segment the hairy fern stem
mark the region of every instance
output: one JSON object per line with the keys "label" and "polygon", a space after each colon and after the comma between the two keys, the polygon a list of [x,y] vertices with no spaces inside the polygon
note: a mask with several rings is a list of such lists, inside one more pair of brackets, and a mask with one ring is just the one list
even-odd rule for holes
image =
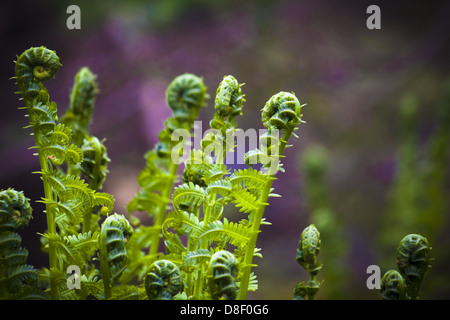
{"label": "hairy fern stem", "polygon": [[[269,176],[262,191],[260,201],[260,205],[256,212],[252,225],[251,233],[251,237],[249,242],[247,246],[244,260],[244,264],[242,268],[244,270],[240,281],[239,300],[247,300],[248,286],[250,278],[253,259],[254,253],[259,232],[263,218],[264,213],[267,201],[272,187],[273,182],[275,179],[275,172]],[[282,157],[285,147],[286,149],[287,142],[289,138],[292,134],[295,128],[296,127],[290,127],[284,131],[283,135],[280,141],[279,156]]]}

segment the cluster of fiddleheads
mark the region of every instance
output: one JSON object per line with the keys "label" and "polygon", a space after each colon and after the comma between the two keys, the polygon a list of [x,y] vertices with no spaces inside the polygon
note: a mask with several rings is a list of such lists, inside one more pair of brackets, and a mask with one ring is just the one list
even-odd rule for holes
{"label": "cluster of fiddleheads", "polygon": [[315,279],[322,267],[322,264],[318,262],[317,257],[320,252],[321,241],[319,232],[315,225],[311,225],[306,228],[302,232],[297,251],[296,261],[310,274],[308,283],[301,282],[297,285],[294,291],[294,299],[299,300],[304,300],[306,299],[313,300],[320,288],[320,283]]}
{"label": "cluster of fiddleheads", "polygon": [[431,260],[431,248],[426,238],[418,234],[409,234],[401,240],[397,248],[396,260],[398,271],[394,270],[390,270],[386,272],[381,281],[381,295],[384,300],[400,300],[409,299],[414,300],[418,298],[421,284],[424,277],[429,267]]}
{"label": "cluster of fiddleheads", "polygon": [[[99,139],[90,135],[89,126],[98,89],[95,76],[86,66],[76,75],[67,112],[59,122],[56,104],[49,99],[49,95],[42,82],[53,78],[61,65],[55,52],[44,47],[27,49],[16,61],[16,78],[28,112],[41,168],[39,172],[43,179],[45,212],[47,216],[47,231],[41,235],[44,247],[49,253],[49,268],[41,271],[41,278],[50,282],[50,292],[53,299],[78,299],[90,297],[109,299],[120,298],[143,298],[144,289],[148,299],[245,299],[249,290],[257,290],[257,280],[252,271],[254,257],[262,257],[256,244],[261,225],[268,224],[263,217],[268,198],[273,196],[272,182],[281,166],[280,159],[290,137],[301,122],[301,106],[294,94],[282,92],[272,97],[263,109],[262,121],[268,132],[261,135],[262,147],[256,151],[252,150],[245,157],[246,161],[251,158],[251,164],[274,165],[274,171],[260,171],[252,167],[231,172],[224,163],[225,153],[235,151],[236,117],[241,115],[245,101],[242,86],[233,76],[225,76],[218,87],[214,103],[215,113],[210,122],[210,132],[204,135],[199,150],[192,150],[186,159],[182,183],[171,192],[176,179],[178,165],[171,159],[174,152],[183,152],[178,141],[173,141],[173,134],[178,128],[190,132],[207,95],[202,79],[192,74],[184,74],[174,79],[166,91],[167,103],[173,112],[159,135],[159,142],[145,155],[146,166],[137,179],[141,189],[128,206],[128,211],[145,211],[155,220],[152,226],[144,226],[133,216],[133,227],[123,215],[113,214],[114,199],[110,194],[98,192],[106,179],[108,158],[104,144]],[[67,271],[73,266],[82,271],[80,292],[66,287]],[[232,203],[244,216],[239,222],[231,222],[223,215],[224,207]],[[166,254],[158,254],[160,236],[164,239]],[[100,271],[90,262],[97,252],[100,262]],[[127,284],[136,278],[145,282],[139,286]],[[107,216],[103,223],[97,211]],[[172,211],[165,213],[171,203]],[[277,136],[280,130],[284,136]]]}
{"label": "cluster of fiddleheads", "polygon": [[[190,299],[245,299],[249,290],[257,290],[257,279],[251,269],[256,265],[252,262],[254,256],[261,256],[256,245],[257,235],[260,231],[260,226],[267,223],[263,217],[268,198],[277,195],[272,193],[271,185],[275,174],[280,167],[279,158],[287,144],[287,140],[301,121],[300,104],[294,95],[290,94],[285,105],[294,108],[297,118],[292,117],[283,129],[283,137],[279,138],[266,133],[261,135],[260,140],[273,141],[272,146],[280,144],[281,152],[273,155],[266,153],[266,157],[275,162],[275,169],[271,174],[251,168],[230,172],[225,163],[225,153],[235,151],[234,133],[237,125],[236,117],[242,114],[243,105],[245,101],[242,86],[233,76],[229,75],[224,77],[216,92],[215,103],[215,113],[210,123],[210,128],[201,141],[201,150],[193,149],[186,160],[183,175],[183,183],[175,188],[172,195],[173,210],[167,214],[162,225],[162,233],[167,253],[158,258],[174,262],[180,269],[183,281],[183,295],[179,296]],[[224,207],[232,202],[239,211],[249,216],[233,223],[223,216]],[[228,251],[227,245],[234,246],[234,252]],[[183,242],[182,237],[187,237],[187,243]],[[280,92],[279,96],[286,95]]]}
{"label": "cluster of fiddleheads", "polygon": [[160,131],[158,143],[145,154],[146,166],[140,173],[137,179],[140,189],[127,206],[128,212],[141,211],[146,212],[153,220],[153,224],[149,226],[144,225],[135,217],[135,234],[130,245],[130,254],[133,258],[129,266],[128,271],[124,276],[125,282],[136,276],[142,278],[145,274],[149,260],[153,259],[158,252],[160,245],[161,228],[166,211],[170,203],[170,195],[177,176],[179,164],[172,161],[171,153],[179,141],[172,141],[172,133],[179,128],[190,132],[194,121],[197,117],[207,98],[206,88],[201,77],[187,73],[176,77],[169,85],[166,91],[166,101],[172,112],[172,116],[165,121],[165,127]]}
{"label": "cluster of fiddleheads", "polygon": [[5,190],[0,190],[0,299],[44,299],[48,298],[38,288],[38,271],[32,266],[26,264],[28,256],[28,252],[25,248],[21,247],[21,236],[15,231],[27,227],[32,216],[32,209],[28,199],[23,193],[10,188]]}

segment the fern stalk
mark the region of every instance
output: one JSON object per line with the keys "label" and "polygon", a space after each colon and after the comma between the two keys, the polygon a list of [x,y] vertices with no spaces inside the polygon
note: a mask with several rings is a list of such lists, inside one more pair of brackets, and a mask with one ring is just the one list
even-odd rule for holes
{"label": "fern stalk", "polygon": [[[243,273],[240,281],[239,300],[247,300],[248,287],[250,279],[252,265],[254,253],[258,236],[259,231],[263,217],[267,201],[272,187],[273,181],[275,178],[275,173],[273,173],[267,181],[261,194],[260,202],[261,204],[257,210],[252,222],[251,233],[251,237],[246,250],[244,261]],[[279,153],[280,157],[281,157],[287,144],[288,139],[292,134],[295,128],[296,127],[290,127],[285,130],[282,137],[280,141]]]}
{"label": "fern stalk", "polygon": [[[53,206],[46,202],[46,210],[47,232],[50,234],[57,234],[56,230],[55,215],[52,207]],[[50,270],[57,267],[57,256],[56,249],[53,245],[49,244],[49,266]],[[42,178],[44,189],[44,194],[46,199],[53,201],[53,192],[47,178],[43,174]],[[54,278],[55,277],[50,277],[50,282],[51,298],[54,300],[59,300],[59,288]],[[38,151],[38,155],[40,163],[41,168],[43,172],[48,172],[47,160],[42,154],[42,153]],[[35,141],[37,145],[39,145],[39,141]],[[36,140],[38,136],[35,134]]]}
{"label": "fern stalk", "polygon": [[154,226],[158,231],[153,234],[151,241],[150,252],[149,250],[150,255],[156,255],[159,249],[160,239],[162,224],[164,220],[164,216],[166,211],[166,208],[169,203],[170,196],[176,177],[178,171],[179,165],[171,162],[170,167],[170,176],[169,181],[166,188],[162,191],[162,197],[163,201],[162,202],[157,210],[157,213],[154,222]]}

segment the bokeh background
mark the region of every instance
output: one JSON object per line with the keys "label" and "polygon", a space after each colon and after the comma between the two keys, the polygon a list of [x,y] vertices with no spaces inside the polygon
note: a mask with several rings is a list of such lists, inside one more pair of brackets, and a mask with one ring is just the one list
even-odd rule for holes
{"label": "bokeh background", "polygon": [[[100,90],[90,132],[100,138],[107,138],[106,144],[111,162],[104,190],[116,196],[116,212],[126,213],[125,207],[138,189],[136,177],[145,164],[143,154],[157,142],[157,135],[170,111],[165,102],[165,88],[175,76],[187,72],[203,76],[211,97],[199,116],[205,129],[213,113],[213,101],[216,89],[224,75],[232,74],[242,83],[247,102],[238,127],[261,129],[260,110],[271,96],[280,91],[293,91],[306,106],[303,110],[305,124],[301,125],[293,147],[286,150],[285,173],[280,173],[273,187],[283,198],[271,198],[265,216],[273,225],[263,227],[257,246],[262,248],[263,259],[256,259],[259,290],[248,297],[252,299],[292,299],[295,285],[309,276],[294,260],[301,231],[312,222],[322,231],[322,251],[319,257],[325,264],[318,278],[324,281],[318,299],[379,299],[379,292],[366,288],[367,266],[377,264],[384,272],[395,267],[395,246],[406,233],[423,233],[432,243],[434,260],[422,286],[422,299],[450,299],[449,212],[449,159],[450,3],[446,1],[309,1],[165,0],[145,1],[1,1],[0,6],[0,91],[2,99],[0,122],[0,188],[13,187],[24,192],[34,203],[34,219],[22,233],[23,245],[30,251],[28,263],[38,267],[47,265],[47,256],[41,252],[38,233],[45,231],[45,218],[38,201],[43,193],[40,176],[30,173],[39,169],[37,158],[32,155],[33,137],[23,127],[27,124],[13,79],[15,56],[32,46],[43,45],[57,52],[63,65],[55,79],[45,83],[61,114],[66,110],[73,78],[80,67],[87,65],[97,74]],[[66,29],[67,6],[75,3],[81,7],[81,30]],[[381,30],[370,30],[366,27],[367,7],[375,3],[381,7]],[[226,214],[241,214],[232,210]]]}

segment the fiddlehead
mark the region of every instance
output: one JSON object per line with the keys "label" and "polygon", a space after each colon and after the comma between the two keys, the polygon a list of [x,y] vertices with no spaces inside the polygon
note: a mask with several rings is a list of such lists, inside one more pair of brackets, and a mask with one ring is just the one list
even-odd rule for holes
{"label": "fiddlehead", "polygon": [[91,136],[85,138],[83,145],[81,146],[81,150],[83,153],[83,161],[80,166],[81,167],[81,171],[85,176],[89,178],[89,182],[90,188],[94,190],[101,189],[106,178],[108,171],[107,166],[110,161],[107,152],[105,145],[95,137]]}
{"label": "fiddlehead", "polygon": [[[245,156],[245,162],[251,166],[257,163],[261,163],[268,169],[267,174],[274,176],[279,170],[283,172],[282,165],[279,160],[283,155],[283,151],[287,146],[287,141],[291,135],[295,135],[296,126],[304,122],[301,118],[302,117],[301,110],[302,106],[294,93],[281,92],[271,97],[266,103],[262,111],[262,121],[264,126],[269,130],[261,136],[261,147],[258,149],[250,150]],[[279,139],[279,132],[284,131],[283,136]]]}
{"label": "fiddlehead", "polygon": [[149,300],[172,300],[175,295],[181,290],[182,284],[180,273],[180,270],[176,264],[168,260],[160,260],[153,262],[149,267],[145,279],[144,284],[147,294]]}
{"label": "fiddlehead", "polygon": [[23,228],[27,226],[29,222],[32,217],[32,208],[29,202],[29,198],[26,198],[23,192],[19,192],[13,189],[9,188],[9,189],[0,191],[0,231],[10,231]]}
{"label": "fiddlehead", "polygon": [[31,105],[34,99],[44,104],[48,103],[48,93],[41,83],[54,77],[61,65],[58,57],[55,52],[44,47],[35,47],[27,50],[17,57],[15,68],[16,80],[28,108]]}
{"label": "fiddlehead", "polygon": [[100,248],[101,254],[107,258],[111,279],[116,280],[125,268],[127,261],[126,243],[133,233],[133,229],[125,217],[116,213],[106,218],[106,219],[102,224],[100,239]]}
{"label": "fiddlehead", "polygon": [[262,110],[262,121],[265,127],[269,129],[274,129],[283,130],[294,127],[301,123],[301,106],[296,96],[292,93],[284,92],[280,92],[269,99]]}
{"label": "fiddlehead", "polygon": [[300,282],[295,289],[294,294],[294,299],[308,299],[312,300],[317,293],[320,287],[320,283],[315,278],[323,266],[317,261],[317,257],[320,251],[321,240],[320,239],[320,233],[314,225],[311,225],[303,230],[298,247],[296,260],[310,275],[309,279],[307,283]]}
{"label": "fiddlehead", "polygon": [[[171,155],[175,147],[184,144],[177,141],[172,141],[172,135],[175,130],[180,129],[191,130],[193,123],[197,116],[207,97],[206,88],[201,78],[191,74],[184,74],[175,78],[170,84],[166,92],[166,101],[173,113],[165,122],[165,127],[159,134],[159,141],[154,148],[146,153],[146,168],[138,175],[138,183],[141,189],[129,203],[127,207],[127,211],[145,211],[154,221],[152,226],[138,226],[143,232],[137,231],[138,234],[142,234],[147,238],[141,241],[137,238],[133,239],[138,243],[131,250],[139,250],[149,248],[149,254],[154,257],[158,251],[161,232],[161,228],[170,199],[170,194],[177,176],[179,164],[172,161]],[[145,271],[146,264],[135,265],[131,269]]]}
{"label": "fiddlehead", "polygon": [[311,225],[303,230],[299,243],[297,251],[296,261],[304,267],[306,271],[310,272],[316,275],[321,268],[321,265],[317,261],[317,257],[320,252],[320,244],[321,246],[320,233],[314,225]]}
{"label": "fiddlehead", "polygon": [[[265,149],[263,148],[249,151],[245,157],[246,162],[250,165],[254,164],[259,161],[267,169],[268,181],[262,186],[259,201],[259,205],[252,215],[252,224],[251,226],[252,236],[247,247],[244,260],[245,265],[249,266],[244,272],[241,278],[241,285],[238,297],[242,300],[246,299],[247,289],[250,279],[251,267],[258,234],[263,218],[268,199],[272,195],[272,184],[276,174],[280,170],[282,165],[279,160],[283,155],[284,149],[288,147],[287,142],[291,135],[297,137],[294,133],[296,126],[302,123],[301,105],[296,97],[293,93],[280,92],[270,98],[262,110],[262,121],[264,125],[268,130],[267,134],[263,139],[266,143]],[[284,132],[281,138],[277,137],[280,131]],[[267,142],[271,142],[269,147]],[[254,159],[250,162],[250,157]]]}
{"label": "fiddlehead", "polygon": [[102,224],[99,240],[101,270],[105,288],[105,296],[107,299],[111,297],[111,287],[112,283],[119,278],[126,267],[128,259],[126,247],[126,243],[133,233],[133,228],[125,217],[116,213],[114,215],[108,216]]}
{"label": "fiddlehead", "polygon": [[32,209],[28,200],[22,192],[9,188],[10,189],[0,191],[0,299],[26,299],[32,296],[42,299],[47,298],[37,290],[38,276],[38,271],[32,266],[25,264],[28,257],[28,251],[20,246],[21,242],[21,237],[14,231],[26,227],[32,217]]}
{"label": "fiddlehead", "polygon": [[411,234],[404,237],[400,242],[397,249],[397,258],[396,260],[398,269],[405,280],[406,290],[409,297],[414,300],[417,298],[423,278],[429,266],[431,260],[430,256],[431,248],[426,238],[417,234]]}
{"label": "fiddlehead", "polygon": [[211,258],[209,265],[209,272],[208,281],[212,299],[216,300],[225,296],[227,300],[235,300],[237,295],[236,280],[239,272],[238,267],[239,261],[231,252],[224,250],[222,250],[215,253]]}
{"label": "fiddlehead", "polygon": [[[65,184],[61,173],[54,166],[60,167],[63,163],[70,164],[79,164],[82,160],[82,152],[77,146],[70,144],[71,130],[62,124],[56,126],[57,116],[57,104],[49,101],[49,95],[42,82],[54,77],[61,65],[55,52],[44,47],[28,49],[18,57],[15,66],[16,80],[25,103],[36,144],[40,164],[45,196],[42,201],[46,204],[47,225],[49,235],[56,235],[57,214],[62,213],[60,204],[57,199],[62,194],[73,192]],[[56,268],[57,262],[57,253],[55,247],[49,246],[50,269]],[[59,289],[53,277],[50,282],[52,298],[59,299]],[[66,213],[73,218],[77,215],[70,208]],[[77,207],[82,208],[92,203],[87,200]],[[77,181],[74,186],[79,190],[80,185]],[[53,183],[59,184],[55,189]],[[74,183],[74,178],[69,180]]]}
{"label": "fiddlehead", "polygon": [[80,147],[83,142],[83,139],[89,136],[89,124],[90,124],[95,102],[96,96],[98,92],[98,85],[96,81],[96,75],[92,73],[88,67],[82,67],[75,76],[74,83],[70,96],[70,106],[61,120],[62,123],[71,127],[74,135],[73,140],[76,145]]}
{"label": "fiddlehead", "polygon": [[170,84],[166,92],[166,97],[167,103],[172,110],[174,118],[182,122],[191,122],[196,119],[200,109],[204,104],[206,93],[206,88],[202,79],[192,74],[186,73],[175,78]]}
{"label": "fiddlehead", "polygon": [[388,270],[384,275],[381,280],[380,287],[381,296],[383,300],[403,300],[406,298],[405,283],[403,278],[399,272],[395,270]]}
{"label": "fiddlehead", "polygon": [[242,114],[243,103],[245,102],[244,95],[241,88],[244,84],[240,84],[233,76],[229,75],[224,77],[218,88],[216,93],[215,104],[216,113],[217,115],[212,121],[211,127],[216,129],[216,120],[220,119],[224,119],[226,117],[229,122],[232,122],[235,117]]}

